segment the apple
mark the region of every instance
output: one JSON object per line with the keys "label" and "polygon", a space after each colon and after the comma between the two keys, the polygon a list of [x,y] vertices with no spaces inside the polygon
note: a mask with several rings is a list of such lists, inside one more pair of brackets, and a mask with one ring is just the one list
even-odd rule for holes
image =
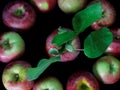
{"label": "apple", "polygon": [[34,23],[36,18],[36,14],[34,9],[26,2],[22,0],[14,0],[16,1],[12,1],[7,4],[6,5],[4,9],[3,8],[2,17],[3,23],[10,28],[17,31],[23,31],[28,30],[32,27]]}
{"label": "apple", "polygon": [[92,29],[97,30],[103,27],[108,27],[112,25],[113,25],[114,21],[115,23],[116,17],[116,13],[115,9],[111,3],[109,1],[105,0],[95,0],[89,3],[91,4],[99,1],[100,3],[101,1],[103,11],[102,12],[102,18],[101,19],[94,22],[91,26]]}
{"label": "apple", "polygon": [[16,32],[11,31],[9,32],[5,32],[0,35],[0,61],[6,63],[11,62],[9,61],[15,60],[15,59],[20,57],[22,54],[23,56],[23,54],[25,50],[25,43],[22,37]]}
{"label": "apple", "polygon": [[[77,37],[73,40],[70,42],[70,43],[74,49],[74,51],[72,52],[65,49],[65,45],[64,45],[60,47],[58,47],[54,44],[52,44],[52,41],[56,34],[57,36],[58,33],[58,28],[56,29],[47,37],[46,42],[46,50],[47,54],[51,57],[52,56],[60,56],[61,60],[61,62],[65,62],[74,60],[79,54],[80,52],[81,51],[77,49],[80,49],[80,41],[79,37]],[[52,52],[55,52],[56,50],[56,52],[57,53],[50,53]],[[58,53],[57,52],[59,52],[61,53]],[[68,28],[67,30],[69,30]]]}
{"label": "apple", "polygon": [[4,86],[7,90],[31,90],[34,84],[34,81],[29,81],[27,75],[27,68],[31,67],[30,63],[29,63],[25,61],[20,60],[16,60],[16,61],[11,62],[8,64],[6,66],[3,71],[2,77],[2,81]]}
{"label": "apple", "polygon": [[70,13],[74,13],[80,10],[86,6],[87,0],[58,0],[58,2],[57,2],[60,9],[62,11],[65,13],[70,14]]}
{"label": "apple", "polygon": [[63,90],[63,87],[61,83],[57,78],[52,76],[49,76],[41,79],[38,79],[40,80],[36,82],[33,87],[33,90]]}
{"label": "apple", "polygon": [[96,61],[93,66],[93,72],[94,74],[102,83],[107,84],[113,84],[117,82],[120,78],[120,62],[116,57],[107,55],[108,56],[103,56]]}
{"label": "apple", "polygon": [[33,4],[40,10],[38,11],[44,12],[48,12],[54,9],[57,4],[57,0],[32,0]]}
{"label": "apple", "polygon": [[85,71],[81,71],[77,72],[74,72],[68,79],[66,87],[66,90],[99,90],[99,84],[95,77],[89,72]]}
{"label": "apple", "polygon": [[110,28],[111,33],[112,31],[113,36],[113,40],[111,44],[110,44],[105,52],[108,54],[116,56],[119,56],[120,54],[120,28]]}

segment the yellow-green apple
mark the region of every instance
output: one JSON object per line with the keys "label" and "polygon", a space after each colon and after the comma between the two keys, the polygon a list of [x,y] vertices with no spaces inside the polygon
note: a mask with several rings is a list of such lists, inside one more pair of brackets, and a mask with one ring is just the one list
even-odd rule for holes
{"label": "yellow-green apple", "polygon": [[6,5],[4,9],[3,8],[2,19],[4,24],[9,27],[13,29],[14,30],[20,31],[24,31],[30,29],[33,25],[35,21],[36,17],[36,15],[35,11],[31,5],[26,2],[22,0],[14,0],[16,1],[12,1],[7,4]]}
{"label": "yellow-green apple", "polygon": [[48,12],[54,9],[57,3],[57,0],[32,0],[33,4],[37,7],[39,11],[44,12]]}
{"label": "yellow-green apple", "polygon": [[6,63],[11,62],[9,61],[14,60],[18,58],[22,55],[23,55],[23,54],[25,50],[25,43],[23,39],[18,33],[10,31],[11,32],[5,32],[0,35],[0,61]]}
{"label": "yellow-green apple", "polygon": [[120,28],[110,28],[111,33],[112,31],[113,36],[113,40],[111,44],[110,44],[105,52],[108,54],[116,56],[119,56],[120,54]]}
{"label": "yellow-green apple", "polygon": [[8,64],[6,66],[3,71],[2,77],[2,81],[4,86],[6,90],[31,90],[34,84],[34,81],[29,81],[28,78],[27,71],[29,67],[31,67],[30,63],[29,63],[25,61],[20,60],[16,60],[16,61],[11,62]]}
{"label": "yellow-green apple", "polygon": [[74,13],[80,10],[85,7],[85,6],[87,2],[87,0],[58,0],[57,2],[60,9],[62,11],[65,13],[70,14],[70,13]]}
{"label": "yellow-green apple", "polygon": [[120,62],[116,57],[110,56],[103,56],[97,60],[93,66],[93,70],[94,74],[99,80],[105,84],[113,84],[117,82],[120,78]]}
{"label": "yellow-green apple", "polygon": [[[73,47],[74,51],[70,52],[72,51],[66,50],[65,46],[67,45],[64,45],[60,47],[58,47],[54,44],[52,44],[52,41],[55,36],[56,35],[57,35],[59,31],[57,30],[59,29],[55,29],[47,38],[46,41],[46,50],[47,54],[51,57],[52,56],[60,56],[61,60],[61,62],[65,62],[74,60],[79,54],[80,52],[81,51],[77,49],[80,49],[80,41],[79,37],[77,37],[70,42],[71,46]],[[68,28],[67,30],[69,30]],[[54,52],[56,53],[53,53]]]}
{"label": "yellow-green apple", "polygon": [[81,72],[76,72],[71,75],[68,79],[67,85],[66,86],[66,90],[99,90],[99,84],[95,77],[89,72],[85,71],[79,71]]}
{"label": "yellow-green apple", "polygon": [[97,2],[101,2],[102,6],[102,18],[101,19],[94,22],[91,26],[92,29],[97,30],[103,27],[109,27],[110,26],[115,22],[116,18],[116,13],[115,9],[111,3],[109,1],[105,0],[93,0],[93,1],[89,3],[91,4]]}
{"label": "yellow-green apple", "polygon": [[36,82],[33,87],[33,90],[63,90],[63,87],[61,83],[57,78],[52,76],[47,76],[49,77],[45,77]]}

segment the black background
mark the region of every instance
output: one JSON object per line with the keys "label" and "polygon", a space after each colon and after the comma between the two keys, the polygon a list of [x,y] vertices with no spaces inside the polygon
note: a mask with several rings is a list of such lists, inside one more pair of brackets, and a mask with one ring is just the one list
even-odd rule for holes
{"label": "black background", "polygon": [[[70,28],[72,29],[72,16],[73,18],[74,14],[66,14],[61,11],[57,5],[56,6],[51,12],[45,13],[40,12],[30,1],[31,0],[26,0],[35,10],[37,14],[37,18],[35,23],[33,27],[28,31],[24,32],[18,32],[22,37],[24,40],[26,45],[26,49],[25,52],[22,57],[21,57],[17,60],[23,60],[27,61],[34,67],[35,67],[40,59],[44,58],[48,58],[48,55],[46,54],[45,47],[46,39],[47,37],[52,31],[60,26]],[[92,68],[92,67],[94,63],[97,59],[90,59],[85,56],[83,52],[81,52],[77,58],[74,61],[62,63],[55,63],[50,66],[36,81],[41,78],[45,76],[54,76],[58,78],[61,82],[65,90],[66,88],[67,81],[70,75],[75,72],[78,71],[85,70],[92,73],[93,75]],[[2,21],[2,12],[5,6],[8,2],[9,0],[2,0],[0,2],[0,34],[4,32],[11,31],[13,31],[12,30],[4,25]],[[108,0],[115,8],[117,14],[115,23],[114,23],[112,27],[119,27],[120,25],[120,1],[118,0]],[[100,90],[120,90],[120,79],[117,83],[110,85],[105,85],[98,81],[100,85]],[[79,35],[81,42],[81,48],[83,48],[83,44],[84,38],[93,30],[90,28],[91,27],[87,28],[85,32],[84,32]],[[1,78],[4,67],[8,64],[0,62],[0,76]],[[5,90],[5,89],[2,83],[2,78],[0,81],[0,88],[1,90]],[[89,4],[90,0],[88,0],[87,4],[88,2]],[[12,0],[10,0],[10,1],[14,1]]]}

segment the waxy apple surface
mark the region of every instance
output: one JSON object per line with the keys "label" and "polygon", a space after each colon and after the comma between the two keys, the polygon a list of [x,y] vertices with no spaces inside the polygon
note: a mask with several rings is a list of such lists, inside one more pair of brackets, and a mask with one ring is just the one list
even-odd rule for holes
{"label": "waxy apple surface", "polygon": [[4,87],[8,90],[31,90],[34,84],[34,81],[29,81],[27,75],[28,77],[27,72],[27,68],[31,67],[31,66],[28,62],[20,60],[16,61],[15,61],[8,64],[4,69],[2,76],[2,80]]}
{"label": "waxy apple surface", "polygon": [[119,56],[120,54],[120,28],[110,28],[111,33],[112,31],[113,36],[113,40],[111,44],[109,46],[105,52],[108,54],[116,56]]}
{"label": "waxy apple surface", "polygon": [[93,66],[93,70],[94,74],[102,83],[107,84],[113,84],[117,82],[120,78],[120,61],[116,58],[112,56],[104,56],[102,57],[96,61],[96,62]]}
{"label": "waxy apple surface", "polygon": [[14,32],[6,32],[0,35],[0,61],[6,63],[12,61],[10,60],[14,60],[18,58],[22,55],[23,55],[23,54],[25,50],[25,43],[23,39],[18,33]]}
{"label": "waxy apple surface", "polygon": [[49,12],[54,9],[57,3],[57,0],[32,0],[32,1],[34,4],[38,9],[39,10],[42,12]]}
{"label": "waxy apple surface", "polygon": [[54,44],[52,44],[52,41],[55,35],[58,34],[58,29],[55,30],[47,37],[46,42],[46,50],[48,55],[51,56],[60,56],[62,62],[65,62],[75,60],[73,59],[77,58],[78,54],[79,56],[80,50],[76,50],[79,49],[80,49],[80,40],[77,36],[74,40],[72,40],[71,44],[75,50],[76,51],[72,52],[66,50],[59,54],[51,54],[49,53],[51,49],[55,49],[59,50],[62,49],[58,47]]}
{"label": "waxy apple surface", "polygon": [[85,71],[79,71],[81,72],[76,72],[71,75],[68,79],[67,86],[66,85],[66,90],[99,90],[99,84],[95,77],[89,72]]}
{"label": "waxy apple surface", "polygon": [[36,82],[33,88],[33,90],[63,90],[63,87],[61,83],[56,77],[50,76],[49,77],[45,77]]}
{"label": "waxy apple surface", "polygon": [[27,3],[25,1],[19,0],[15,0],[17,1],[12,1],[7,4],[6,5],[4,9],[3,8],[2,19],[4,24],[14,30],[22,31],[22,30],[24,31],[30,29],[33,25],[35,21],[36,17],[36,15],[35,11],[32,6],[31,6]]}
{"label": "waxy apple surface", "polygon": [[80,10],[84,7],[85,7],[87,0],[58,0],[58,5],[60,9],[61,10],[65,13],[68,13],[66,14],[70,13],[74,13]]}
{"label": "waxy apple surface", "polygon": [[99,20],[98,20],[91,25],[91,28],[95,30],[97,30],[103,27],[107,27],[112,26],[116,19],[116,11],[114,7],[109,1],[105,0],[93,0],[91,3],[91,4],[97,2],[101,2],[103,11],[102,12],[102,18]]}

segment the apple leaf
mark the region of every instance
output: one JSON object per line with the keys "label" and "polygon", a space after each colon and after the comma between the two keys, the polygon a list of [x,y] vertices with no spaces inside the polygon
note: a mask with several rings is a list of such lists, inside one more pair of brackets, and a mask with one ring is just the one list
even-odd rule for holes
{"label": "apple leaf", "polygon": [[113,35],[112,34],[108,28],[102,28],[102,29],[95,31],[91,32],[84,41],[84,52],[87,57],[91,58],[95,58],[103,54],[107,48],[111,43],[113,39]]}
{"label": "apple leaf", "polygon": [[49,59],[41,59],[38,64],[37,67],[33,68],[28,68],[28,79],[31,81],[37,79],[49,66],[53,63],[57,62],[61,60],[60,57],[52,57]]}
{"label": "apple leaf", "polygon": [[[58,46],[60,46],[68,42],[68,41],[73,40],[76,36],[75,32],[71,30],[66,30],[66,31],[58,34],[53,38],[52,43],[53,44],[54,44]],[[63,30],[65,30],[64,28]]]}
{"label": "apple leaf", "polygon": [[102,10],[101,3],[99,2],[96,3],[91,5],[77,13],[75,15],[72,20],[72,24],[74,29],[77,35],[78,34],[82,32],[94,22],[97,20],[99,20],[102,16]]}

